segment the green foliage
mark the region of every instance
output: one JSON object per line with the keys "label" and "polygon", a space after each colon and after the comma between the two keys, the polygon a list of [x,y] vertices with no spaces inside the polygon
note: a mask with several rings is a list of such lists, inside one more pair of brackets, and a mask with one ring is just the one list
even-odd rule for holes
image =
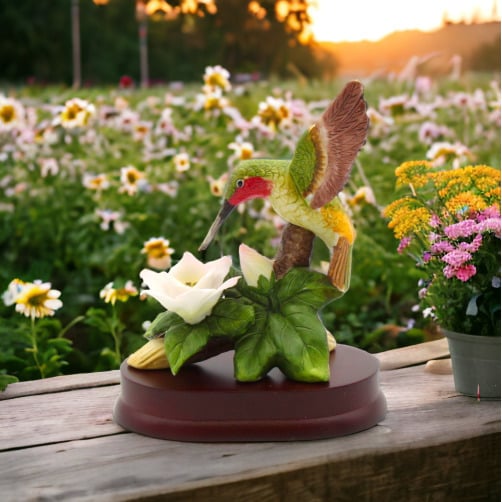
{"label": "green foliage", "polygon": [[[137,297],[113,307],[104,304],[98,293],[108,283],[132,280],[139,289],[139,271],[148,265],[141,248],[150,237],[163,236],[171,242],[173,264],[188,250],[197,255],[197,249],[220,206],[220,198],[211,193],[209,178],[218,179],[238,161],[229,146],[239,137],[253,144],[256,156],[290,159],[297,140],[345,83],[336,81],[303,86],[290,82],[266,82],[236,87],[226,94],[231,114],[197,107],[200,86],[139,91],[93,88],[77,93],[97,106],[97,115],[87,127],[68,130],[52,124],[66,100],[75,97],[75,92],[64,88],[21,88],[15,96],[28,112],[20,129],[0,131],[0,258],[0,292],[5,291],[12,278],[50,281],[61,293],[62,307],[52,319],[37,320],[38,355],[47,375],[115,369],[121,359],[143,344],[144,322],[157,316],[156,306]],[[322,320],[338,341],[377,351],[419,340],[427,325],[412,307],[417,304],[416,289],[421,273],[409,259],[396,253],[396,242],[380,210],[396,197],[394,169],[405,160],[425,159],[433,141],[461,142],[469,148],[472,158],[458,160],[462,165],[474,161],[500,168],[499,87],[483,76],[468,75],[462,82],[434,81],[428,93],[418,94],[406,84],[377,79],[366,86],[367,105],[385,118],[384,123],[372,123],[367,144],[359,154],[346,193],[358,234],[354,247],[351,287],[345,295],[322,308]],[[225,254],[235,257],[241,241],[270,258],[276,253],[281,224],[263,201],[255,200],[230,216],[218,238],[202,257],[205,262]],[[30,348],[31,323],[0,301],[0,372],[23,380],[41,377]],[[269,96],[279,97],[295,110],[294,119],[273,133],[256,127],[258,105]],[[279,333],[286,329],[282,315],[271,317],[257,311],[254,326],[271,360],[247,362],[249,375],[270,364],[280,339],[260,335],[265,331]],[[122,191],[121,168],[131,164],[145,175],[135,195]],[[434,140],[421,138],[420,127],[431,120],[449,130]],[[84,176],[105,174],[110,187],[95,191],[83,185]],[[392,98],[405,96],[405,114],[392,116],[382,103]],[[314,270],[329,257],[322,243],[316,242],[312,263]],[[183,151],[190,156],[190,169],[177,171],[174,157]],[[54,159],[59,167],[56,173],[42,174],[41,160]],[[354,198],[359,188],[368,186],[376,198],[373,202]],[[133,125],[141,122],[150,125],[149,133],[136,139]],[[163,111],[169,110],[172,130],[159,128]],[[98,211],[117,212],[117,219],[107,224]],[[294,312],[300,322],[308,308],[300,305]],[[131,127],[121,126],[126,113],[133,117]],[[84,315],[86,322],[71,323]],[[322,300],[323,289],[316,289]]]}
{"label": "green foliage", "polygon": [[209,316],[196,324],[187,324],[178,315],[171,312],[163,312],[153,321],[146,333],[146,337],[164,336],[165,350],[172,373],[177,374],[182,366],[204,351],[212,342],[226,340],[235,348],[235,375],[238,381],[255,381],[261,379],[276,365],[290,378],[297,381],[316,382],[329,380],[328,352],[326,331],[318,316],[318,311],[322,306],[336,298],[337,292],[324,275],[304,269],[291,269],[282,279],[269,281],[261,276],[257,287],[248,286],[241,280],[235,290],[229,292],[229,297],[219,301]]}
{"label": "green foliage", "polygon": [[241,381],[254,381],[260,379],[274,366],[279,367],[284,374],[293,380],[311,382],[327,381],[329,377],[327,338],[325,329],[318,316],[318,311],[322,306],[336,298],[337,292],[329,283],[325,275],[302,269],[291,269],[282,279],[269,282],[261,277],[257,288],[240,283],[238,289],[246,300],[252,303],[255,311],[255,323],[236,343],[234,361],[236,378]]}
{"label": "green foliage", "polygon": [[251,307],[228,300],[222,300],[216,305],[211,314],[198,324],[193,325],[187,324],[177,315],[169,315],[170,321],[168,329],[164,332],[166,353],[172,373],[176,374],[182,366],[185,363],[206,347],[211,340],[224,338],[235,339],[243,333],[253,318],[253,312]]}
{"label": "green foliage", "polygon": [[0,325],[0,365],[4,381],[15,379],[28,380],[61,375],[64,367],[68,365],[67,359],[72,350],[72,341],[63,337],[64,331],[59,320],[46,318],[36,322],[31,322],[27,319],[14,319]]}

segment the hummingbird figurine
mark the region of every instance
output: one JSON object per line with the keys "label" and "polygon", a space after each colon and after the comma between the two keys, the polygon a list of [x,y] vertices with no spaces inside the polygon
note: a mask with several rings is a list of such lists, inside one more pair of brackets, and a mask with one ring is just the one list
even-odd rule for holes
{"label": "hummingbird figurine", "polygon": [[338,196],[348,180],[355,157],[365,143],[369,124],[363,92],[363,85],[357,81],[350,81],[326,109],[319,120],[312,125],[301,137],[291,160],[253,159],[241,161],[232,172],[225,189],[223,203],[198,251],[205,250],[210,244],[228,216],[238,205],[254,198],[267,198],[278,215],[291,225],[310,231],[324,242],[330,251],[330,263],[327,274],[333,285],[342,292],[347,291],[350,280],[352,249],[356,233],[350,218]]}

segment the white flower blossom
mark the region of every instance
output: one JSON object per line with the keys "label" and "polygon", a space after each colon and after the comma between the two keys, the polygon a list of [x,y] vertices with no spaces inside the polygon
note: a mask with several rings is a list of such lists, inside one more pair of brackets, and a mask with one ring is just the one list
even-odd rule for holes
{"label": "white flower blossom", "polygon": [[230,269],[232,261],[230,256],[225,256],[221,258],[204,264],[198,260],[190,252],[185,252],[181,260],[167,272],[156,272],[144,268],[139,275],[148,288],[142,291],[142,294],[146,294],[156,299],[164,308],[179,315],[187,324],[197,324],[210,314],[226,288],[234,287],[240,277],[233,277],[225,281],[224,280]]}

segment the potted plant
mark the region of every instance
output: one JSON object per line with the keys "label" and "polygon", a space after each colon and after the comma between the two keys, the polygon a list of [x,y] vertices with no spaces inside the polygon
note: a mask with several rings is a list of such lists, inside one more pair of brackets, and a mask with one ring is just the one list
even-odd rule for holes
{"label": "potted plant", "polygon": [[456,390],[470,396],[500,398],[500,170],[484,165],[467,166],[460,168],[436,167],[428,161],[407,161],[396,169],[397,188],[407,187],[407,193],[387,206],[384,213],[390,220],[389,225],[399,242],[398,252],[409,254],[424,273],[424,277],[419,284],[419,303],[424,316],[430,317],[437,323],[448,340]]}

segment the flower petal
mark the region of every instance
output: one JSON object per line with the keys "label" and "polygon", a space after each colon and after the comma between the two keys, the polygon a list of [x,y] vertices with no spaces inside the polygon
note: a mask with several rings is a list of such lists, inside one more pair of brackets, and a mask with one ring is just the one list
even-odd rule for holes
{"label": "flower petal", "polygon": [[196,284],[205,272],[205,265],[197,259],[191,252],[184,252],[181,260],[171,268],[169,274],[178,279],[181,283],[190,284]]}
{"label": "flower petal", "polygon": [[253,287],[257,287],[259,277],[262,276],[269,280],[273,272],[273,261],[262,255],[252,248],[242,243],[239,247],[239,255],[240,263],[243,275],[247,284]]}
{"label": "flower petal", "polygon": [[230,256],[224,256],[212,261],[205,264],[204,276],[199,279],[198,287],[205,288],[214,288],[219,287],[228,273],[232,264],[232,260]]}
{"label": "flower petal", "polygon": [[182,317],[187,324],[197,324],[210,314],[213,308],[221,296],[222,291],[211,289],[198,290],[194,289],[189,293],[185,294],[175,298],[169,298],[167,302],[166,308]]}

